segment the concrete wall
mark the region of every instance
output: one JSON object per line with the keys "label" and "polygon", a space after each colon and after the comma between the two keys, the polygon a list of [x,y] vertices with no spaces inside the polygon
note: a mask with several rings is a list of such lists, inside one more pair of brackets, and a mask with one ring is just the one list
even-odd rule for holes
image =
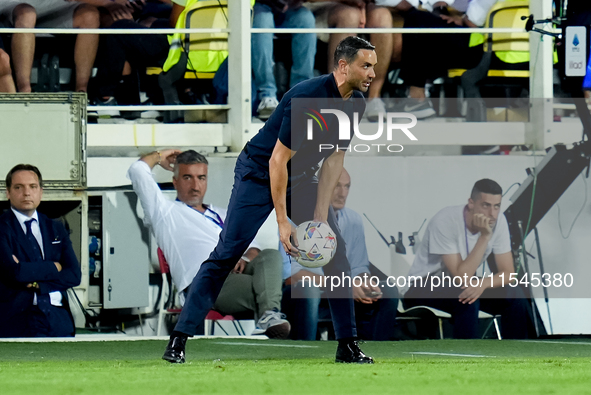
{"label": "concrete wall", "polygon": [[[348,156],[345,165],[351,175],[352,185],[347,205],[361,214],[365,213],[386,237],[393,235],[398,239],[398,231],[403,232],[405,245],[409,254],[403,258],[412,264],[412,250],[408,245],[408,236],[419,228],[424,219],[429,219],[444,206],[464,204],[467,200],[474,182],[484,177],[496,180],[506,190],[513,183],[523,181],[526,177],[525,168],[534,167],[542,159],[528,156],[456,156],[434,157],[376,157]],[[591,254],[591,204],[585,200],[585,191],[591,194],[591,185],[579,177],[540,223],[539,228],[545,267],[548,273],[572,273],[576,282],[584,282],[591,278],[591,266],[588,258]],[[555,334],[591,333],[591,299],[550,299],[550,310]],[[206,201],[222,206],[227,206],[233,181],[234,158],[210,158],[209,183]],[[111,186],[128,184],[125,174],[126,169],[135,159],[90,158],[88,168],[89,186]],[[390,271],[390,251],[369,223],[365,220],[365,233],[370,260],[386,273]],[[277,248],[275,217],[272,213],[260,234],[264,247]],[[159,181],[169,181],[170,173],[157,169],[156,176]],[[538,305],[549,332],[546,308],[541,298]],[[537,256],[532,236],[525,241],[528,251]],[[564,239],[574,219],[582,207],[582,211],[569,238]],[[514,187],[503,199],[503,211],[510,204],[509,199],[515,191]],[[537,260],[530,260],[530,271],[539,272]],[[559,228],[558,207],[562,226],[562,235]],[[542,297],[541,288],[535,297]]]}

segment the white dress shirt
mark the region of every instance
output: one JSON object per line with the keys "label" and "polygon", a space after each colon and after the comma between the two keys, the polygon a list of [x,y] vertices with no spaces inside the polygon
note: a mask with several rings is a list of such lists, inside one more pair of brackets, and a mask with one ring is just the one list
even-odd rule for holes
{"label": "white dress shirt", "polygon": [[[200,267],[217,245],[222,227],[226,217],[226,210],[209,205],[205,213],[200,212],[179,201],[173,201],[166,198],[158,186],[154,179],[149,165],[140,159],[132,164],[128,171],[127,176],[131,180],[133,188],[140,200],[145,216],[144,221],[152,230],[158,245],[162,250],[170,267],[172,279],[179,290],[183,290],[189,286]],[[261,248],[254,241],[248,248]]]}
{"label": "white dress shirt", "polygon": [[[29,220],[34,219],[34,220],[31,224],[31,230],[39,245],[41,251],[42,257],[45,257],[43,244],[43,240],[39,224],[38,214],[36,210],[30,218],[11,207],[11,209],[16,217],[21,226],[24,233],[26,234],[26,227],[25,222]],[[62,294],[58,291],[54,291],[49,293],[50,299],[50,303],[55,306],[62,306]],[[33,305],[37,305],[37,295],[35,292],[33,303]]]}

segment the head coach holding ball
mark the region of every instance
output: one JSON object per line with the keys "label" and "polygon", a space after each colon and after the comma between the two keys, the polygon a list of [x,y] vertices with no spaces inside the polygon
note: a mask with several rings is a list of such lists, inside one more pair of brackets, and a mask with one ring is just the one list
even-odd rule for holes
{"label": "head coach holding ball", "polygon": [[[213,305],[227,276],[247,248],[270,213],[275,207],[281,242],[286,251],[295,251],[290,241],[291,235],[295,240],[295,230],[289,222],[289,217],[296,224],[309,220],[327,222],[337,235],[337,250],[333,259],[324,269],[325,275],[350,275],[350,266],[345,254],[345,244],[339,232],[334,212],[330,206],[331,197],[343,168],[344,155],[350,141],[341,139],[335,116],[326,117],[330,122],[323,120],[325,128],[319,128],[313,133],[297,120],[302,117],[305,103],[310,107],[329,106],[345,113],[353,121],[352,113],[357,111],[360,120],[365,109],[365,103],[361,92],[367,91],[375,74],[374,69],[377,59],[373,44],[352,35],[340,42],[335,51],[335,68],[332,73],[299,83],[284,95],[279,105],[261,130],[245,147],[236,161],[234,184],[229,202],[225,226],[215,249],[194,278],[178,323],[172,333],[163,358],[172,363],[183,363],[185,359],[185,344],[187,338],[194,335],[196,329]],[[336,337],[339,342],[335,362],[356,363],[373,363],[373,359],[365,355],[358,346],[351,288],[341,287],[333,291],[329,299]],[[328,143],[341,149],[319,150],[320,143]],[[319,179],[315,174],[321,164]]]}

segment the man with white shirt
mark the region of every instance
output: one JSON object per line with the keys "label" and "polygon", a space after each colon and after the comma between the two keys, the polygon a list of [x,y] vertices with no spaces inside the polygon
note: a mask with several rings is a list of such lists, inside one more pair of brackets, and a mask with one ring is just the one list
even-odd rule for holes
{"label": "man with white shirt", "polygon": [[[173,280],[178,289],[185,293],[201,266],[216,246],[226,217],[226,210],[202,203],[208,186],[208,162],[204,156],[192,150],[182,152],[178,150],[162,150],[144,156],[129,168],[128,175],[143,207],[148,222],[169,264]],[[252,311],[258,319],[254,334],[265,334],[271,338],[287,338],[291,327],[280,312],[282,273],[282,258],[277,250],[261,250],[254,241],[234,267],[224,284],[217,300],[212,301],[212,308],[226,314],[234,314]],[[153,178],[152,169],[158,164],[166,170],[173,171],[173,184],[177,192],[177,197],[174,202],[166,198]]]}
{"label": "man with white shirt", "polygon": [[[467,205],[447,207],[439,211],[431,220],[428,225],[412,266],[408,274],[411,284],[404,298],[405,306],[427,305],[452,314],[454,338],[478,338],[478,310],[501,315],[501,331],[504,338],[527,338],[528,309],[524,294],[518,286],[514,288],[508,281],[515,273],[508,224],[504,214],[500,213],[502,190],[498,183],[489,179],[483,179],[476,182],[473,188]],[[493,276],[485,267],[487,259],[492,252],[497,268]],[[444,280],[445,276],[457,279],[462,278],[462,283]],[[484,280],[479,282],[469,280],[474,277]]]}
{"label": "man with white shirt", "polygon": [[81,278],[80,265],[72,248],[68,233],[62,224],[52,220],[37,211],[43,194],[41,173],[36,166],[20,164],[11,169],[6,178],[6,194],[11,206],[0,218],[0,337],[21,337],[74,336],[74,323],[68,304],[67,289],[79,285]]}

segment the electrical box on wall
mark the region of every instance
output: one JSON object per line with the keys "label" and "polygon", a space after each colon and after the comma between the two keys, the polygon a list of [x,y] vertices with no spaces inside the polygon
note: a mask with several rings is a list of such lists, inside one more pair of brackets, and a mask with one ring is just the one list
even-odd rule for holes
{"label": "electrical box on wall", "polygon": [[[87,186],[86,171],[86,110],[87,98],[85,93],[47,93],[21,94],[0,94],[0,140],[3,154],[0,158],[0,173],[5,174],[16,164],[23,163],[35,165],[42,171],[45,189],[79,190]],[[0,177],[0,190],[5,188],[5,180]]]}
{"label": "electrical box on wall", "polygon": [[133,191],[110,191],[94,192],[89,193],[89,203],[88,222],[90,253],[89,266],[90,286],[94,291],[89,297],[89,306],[94,307],[101,307],[105,309],[144,307],[148,305],[149,295],[150,245],[150,234],[149,230],[137,215],[138,197]]}

